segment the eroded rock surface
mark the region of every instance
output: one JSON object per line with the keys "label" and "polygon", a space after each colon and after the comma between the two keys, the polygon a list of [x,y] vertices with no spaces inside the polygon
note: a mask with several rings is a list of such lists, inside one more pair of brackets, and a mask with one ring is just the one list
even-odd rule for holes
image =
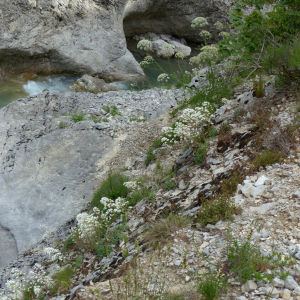
{"label": "eroded rock surface", "polygon": [[[44,234],[57,229],[80,212],[91,200],[94,188],[97,184],[97,176],[102,172],[107,171],[106,161],[120,150],[118,143],[126,139],[131,127],[140,126],[138,122],[130,122],[130,118],[142,115],[148,119],[154,119],[164,113],[172,106],[176,105],[176,95],[171,91],[161,91],[157,89],[142,92],[121,91],[95,95],[88,93],[70,93],[47,92],[39,95],[18,100],[0,110],[0,184],[1,188],[0,199],[0,235],[1,239],[0,254],[0,267],[4,266],[19,253],[24,252],[41,240]],[[116,107],[121,115],[113,116],[103,110],[103,105]],[[149,99],[153,100],[150,104]]]}
{"label": "eroded rock surface", "polygon": [[48,73],[74,72],[81,75],[85,74],[96,75],[108,81],[123,80],[143,76],[143,71],[132,55],[127,49],[124,31],[128,37],[150,31],[169,34],[195,41],[200,41],[199,30],[191,28],[191,21],[199,15],[208,17],[210,31],[214,34],[213,24],[218,20],[225,21],[225,12],[229,4],[227,0],[201,0],[186,1],[178,0],[173,1],[149,0],[120,0],[116,1],[102,0],[88,0],[84,1],[78,0],[17,0],[13,1],[3,0],[0,9],[0,78],[13,73]]}

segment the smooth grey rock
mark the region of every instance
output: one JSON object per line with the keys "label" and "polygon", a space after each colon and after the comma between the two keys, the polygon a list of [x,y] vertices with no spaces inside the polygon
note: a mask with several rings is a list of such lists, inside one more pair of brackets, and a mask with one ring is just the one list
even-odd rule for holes
{"label": "smooth grey rock", "polygon": [[251,190],[250,195],[254,198],[259,195],[263,194],[264,190],[265,192],[266,186],[262,185],[257,185],[259,186],[254,186]]}
{"label": "smooth grey rock", "polygon": [[178,185],[179,189],[183,190],[186,189],[187,186],[186,185],[183,179],[181,179],[179,183],[179,187]]}
{"label": "smooth grey rock", "polygon": [[264,185],[265,183],[268,179],[267,177],[263,175],[264,176],[259,177],[255,183],[254,184],[255,186]]}
{"label": "smooth grey rock", "polygon": [[277,277],[275,277],[272,282],[272,285],[279,288],[283,288],[285,283],[284,282],[284,281]]}
{"label": "smooth grey rock", "polygon": [[251,292],[257,289],[257,285],[254,281],[250,280],[248,280],[245,284],[245,291],[247,292]]}
{"label": "smooth grey rock", "polygon": [[269,202],[271,203],[262,204],[261,206],[257,207],[251,207],[249,208],[253,211],[256,211],[261,214],[264,214],[274,207],[276,204],[276,202]]}
{"label": "smooth grey rock", "polygon": [[284,289],[282,293],[282,299],[286,300],[290,300],[291,296],[291,291],[287,289]]}
{"label": "smooth grey rock", "polygon": [[235,199],[235,203],[236,205],[240,205],[244,203],[245,201],[244,196],[241,194],[236,194]]}
{"label": "smooth grey rock", "polygon": [[288,251],[290,255],[291,253],[291,255],[295,253],[296,251],[296,246],[294,245],[290,245],[292,246],[288,246]]}
{"label": "smooth grey rock", "polygon": [[284,282],[285,284],[285,288],[289,289],[290,290],[294,290],[297,286],[298,288],[298,284],[297,283],[292,276],[288,276],[285,280]]}
{"label": "smooth grey rock", "polygon": [[174,263],[175,266],[180,266],[182,262],[181,260],[175,260]]}
{"label": "smooth grey rock", "polygon": [[267,287],[265,290],[265,294],[268,295],[268,296],[276,299],[279,298],[279,291],[274,287]]}
{"label": "smooth grey rock", "polygon": [[241,191],[244,196],[246,197],[250,197],[251,191],[253,187],[254,186],[250,183],[245,183],[245,185],[241,187]]}
{"label": "smooth grey rock", "polygon": [[189,167],[186,166],[184,166],[178,170],[177,173],[179,175],[183,174],[187,169]]}
{"label": "smooth grey rock", "polygon": [[299,260],[300,260],[300,252],[296,252],[298,253],[295,253],[295,257]]}
{"label": "smooth grey rock", "polygon": [[156,54],[157,56],[167,58],[173,56],[175,53],[175,47],[171,44],[168,43],[161,39],[159,39],[157,40],[152,42],[152,49]]}
{"label": "smooth grey rock", "polygon": [[268,238],[270,235],[268,231],[265,231],[261,232],[261,238]]}
{"label": "smooth grey rock", "polygon": [[120,90],[122,89],[114,85],[106,84],[106,82],[102,79],[96,78],[91,76],[87,74],[86,74],[83,76],[75,82],[70,86],[70,89],[75,92],[88,92],[92,93],[97,94],[101,92],[116,91]]}
{"label": "smooth grey rock", "polygon": [[261,234],[258,232],[254,232],[252,235],[252,239],[256,241],[260,239],[261,238]]}

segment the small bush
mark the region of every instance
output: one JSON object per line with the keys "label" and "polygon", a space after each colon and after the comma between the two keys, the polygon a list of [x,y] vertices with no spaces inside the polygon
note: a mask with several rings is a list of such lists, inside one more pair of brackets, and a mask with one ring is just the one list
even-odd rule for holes
{"label": "small bush", "polygon": [[118,245],[121,240],[123,240],[124,234],[124,230],[125,232],[128,228],[126,225],[122,224],[112,229],[107,231],[106,235],[97,242],[95,246],[95,251],[98,258],[100,260],[105,257],[108,256],[113,249],[113,245],[114,246]]}
{"label": "small bush", "polygon": [[51,291],[52,294],[62,294],[66,292],[69,288],[71,284],[71,281],[74,275],[74,271],[71,267],[67,267],[53,275],[53,278],[55,283]]}
{"label": "small bush", "polygon": [[168,217],[160,219],[152,223],[145,234],[145,235],[150,241],[157,242],[166,243],[168,239],[169,239],[173,236],[170,236],[179,229],[188,227],[191,223],[190,219],[184,216],[174,214],[170,213]]}
{"label": "small bush", "polygon": [[203,297],[203,299],[207,300],[211,300],[218,299],[221,293],[222,293],[226,292],[227,284],[227,279],[224,277],[220,276],[220,274],[214,273],[210,271],[210,272],[207,273],[201,276],[198,284],[197,285],[197,290]]}
{"label": "small bush", "polygon": [[146,187],[142,186],[141,188],[137,190],[130,193],[126,198],[127,201],[129,206],[133,206],[144,198],[148,197],[151,191],[151,190]]}
{"label": "small bush", "polygon": [[237,189],[237,185],[242,183],[245,177],[245,176],[242,171],[238,172],[234,172],[228,179],[224,179],[221,185],[221,187],[222,195],[231,196],[235,193]]}
{"label": "small bush", "polygon": [[208,224],[216,224],[218,221],[233,220],[233,214],[238,213],[239,209],[234,205],[233,200],[233,199],[225,197],[226,196],[219,196],[219,197],[203,200],[202,205],[202,207],[198,215],[197,220],[200,224],[204,226]]}
{"label": "small bush", "polygon": [[207,143],[205,143],[201,145],[195,152],[195,160],[196,164],[201,165],[205,161],[207,152]]}
{"label": "small bush", "polygon": [[102,208],[100,202],[101,197],[106,197],[114,200],[120,197],[125,199],[128,193],[128,189],[124,186],[124,182],[128,182],[128,178],[121,174],[122,173],[116,172],[118,173],[109,173],[108,178],[104,181],[99,189],[95,194],[91,203],[92,208],[93,207],[97,207],[101,210]]}
{"label": "small bush", "polygon": [[[256,244],[250,240],[251,236],[249,236],[244,240],[239,240],[235,238],[229,239],[228,263],[231,270],[235,278],[242,282],[245,282],[254,278],[258,281],[271,281],[274,277],[278,276],[283,278],[287,276],[288,274],[282,272],[284,266],[287,266],[295,264],[295,259],[292,257],[286,257],[282,258],[282,253],[277,252],[273,251],[268,255],[262,255],[261,250],[258,244]],[[268,269],[274,271],[270,274],[262,273]]]}
{"label": "small bush", "polygon": [[276,163],[280,163],[282,160],[284,155],[282,153],[278,152],[273,152],[269,150],[265,150],[261,153],[256,155],[256,156],[252,164],[253,164],[254,171],[255,170],[259,170],[259,167],[265,167]]}
{"label": "small bush", "polygon": [[71,117],[72,119],[75,123],[85,120],[85,118],[83,114],[79,115],[74,115]]}
{"label": "small bush", "polygon": [[62,129],[67,127],[69,125],[67,124],[66,123],[61,121],[59,124],[59,128],[63,128]]}
{"label": "small bush", "polygon": [[66,240],[62,249],[62,253],[65,253],[69,248],[75,244],[72,236],[69,236]]}
{"label": "small bush", "polygon": [[152,146],[147,152],[147,154],[145,160],[145,164],[146,166],[151,165],[149,164],[157,159],[157,157],[153,152],[154,148]]}
{"label": "small bush", "polygon": [[176,183],[173,181],[169,179],[167,179],[164,184],[164,188],[167,190],[171,190],[172,189],[176,186]]}
{"label": "small bush", "polygon": [[264,68],[268,71],[273,73],[278,76],[284,85],[288,85],[293,82],[300,83],[300,39],[299,37],[290,42],[286,42],[279,45],[278,47],[270,46],[266,52],[266,54],[263,63]]}
{"label": "small bush", "polygon": [[102,108],[105,112],[109,113],[113,116],[120,115],[120,116],[123,114],[121,114],[116,106],[111,106],[103,105]]}

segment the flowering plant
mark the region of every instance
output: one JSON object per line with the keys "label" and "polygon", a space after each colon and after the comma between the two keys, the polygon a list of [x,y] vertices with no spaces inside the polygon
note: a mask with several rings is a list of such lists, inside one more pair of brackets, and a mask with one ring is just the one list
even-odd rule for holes
{"label": "flowering plant", "polygon": [[26,274],[22,271],[14,267],[11,271],[11,279],[6,282],[4,290],[0,295],[1,300],[16,300],[23,299],[25,291],[30,291],[30,293],[36,296],[40,296],[45,289],[49,288],[53,285],[53,281],[51,277],[46,275],[46,272],[40,264],[35,264],[28,274]]}
{"label": "flowering plant", "polygon": [[176,143],[181,140],[189,141],[193,143],[194,138],[198,135],[201,130],[202,126],[210,122],[213,109],[212,105],[207,102],[204,102],[202,107],[197,107],[194,109],[188,108],[182,111],[182,114],[172,127],[163,127],[162,130],[164,134],[163,139],[162,137],[161,142],[166,143]]}

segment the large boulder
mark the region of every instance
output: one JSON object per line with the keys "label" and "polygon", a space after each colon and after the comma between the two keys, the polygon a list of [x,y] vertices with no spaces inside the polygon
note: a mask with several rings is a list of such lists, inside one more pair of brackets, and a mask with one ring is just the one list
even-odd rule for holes
{"label": "large boulder", "polygon": [[228,8],[230,0],[170,0],[84,0],[2,0],[0,10],[0,79],[13,73],[41,73],[45,74],[66,72],[95,75],[108,81],[125,80],[142,76],[144,73],[132,55],[127,49],[125,35],[129,37],[148,32],[153,32],[169,34],[192,41],[200,42],[199,29],[191,28],[191,22],[195,17],[202,16],[207,17],[209,22],[208,30],[216,37],[217,33],[212,25],[218,20],[227,21],[224,13]]}
{"label": "large boulder", "polygon": [[97,94],[101,92],[116,91],[121,90],[121,88],[111,84],[107,84],[103,79],[99,79],[86,74],[73,83],[70,87],[71,90],[75,92],[88,92],[92,93]]}

